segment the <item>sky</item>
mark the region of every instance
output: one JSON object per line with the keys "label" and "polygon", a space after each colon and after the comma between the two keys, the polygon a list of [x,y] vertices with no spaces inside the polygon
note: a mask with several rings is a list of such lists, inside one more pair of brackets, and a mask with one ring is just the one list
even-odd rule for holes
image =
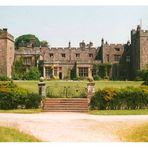
{"label": "sky", "polygon": [[33,34],[37,36],[41,40],[48,40],[50,47],[67,47],[70,40],[72,46],[79,46],[79,42],[83,40],[87,43],[91,41],[94,45],[96,47],[100,46],[102,38],[109,43],[126,43],[130,38],[130,33],[131,29],[136,29],[137,25],[140,24],[140,20],[142,20],[142,29],[148,30],[148,6],[0,6],[0,16],[1,20],[0,23],[0,28],[8,28],[8,32],[12,34],[16,38],[21,35],[26,34]]}

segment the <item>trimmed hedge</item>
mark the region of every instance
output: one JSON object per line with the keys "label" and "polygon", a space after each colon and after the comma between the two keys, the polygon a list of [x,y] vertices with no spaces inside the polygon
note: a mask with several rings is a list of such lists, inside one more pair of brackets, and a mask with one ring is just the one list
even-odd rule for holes
{"label": "trimmed hedge", "polygon": [[102,90],[98,90],[92,98],[90,104],[90,109],[110,110],[128,109],[143,109],[148,107],[148,88],[147,86],[143,86],[138,88],[132,87],[128,87],[120,89],[118,88],[105,88]]}
{"label": "trimmed hedge", "polygon": [[29,109],[34,108],[38,108],[40,104],[41,100],[41,96],[37,95],[39,94],[30,93],[26,90],[22,88],[17,87],[14,83],[10,82],[2,82],[4,83],[0,83],[0,109],[11,109],[24,108]]}

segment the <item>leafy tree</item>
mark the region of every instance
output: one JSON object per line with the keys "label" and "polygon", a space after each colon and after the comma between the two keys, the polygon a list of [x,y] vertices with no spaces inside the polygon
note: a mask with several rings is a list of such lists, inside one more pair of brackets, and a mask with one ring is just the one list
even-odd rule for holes
{"label": "leafy tree", "polygon": [[48,42],[44,40],[40,42],[40,45],[43,47],[49,47]]}
{"label": "leafy tree", "polygon": [[41,46],[40,45],[40,42],[38,38],[34,35],[30,34],[27,34],[20,36],[17,38],[16,37],[15,44],[16,49],[18,49],[20,47],[26,47],[28,45],[32,44],[32,46],[37,47]]}
{"label": "leafy tree", "polygon": [[76,80],[78,80],[78,72],[77,61],[71,71],[71,79]]}

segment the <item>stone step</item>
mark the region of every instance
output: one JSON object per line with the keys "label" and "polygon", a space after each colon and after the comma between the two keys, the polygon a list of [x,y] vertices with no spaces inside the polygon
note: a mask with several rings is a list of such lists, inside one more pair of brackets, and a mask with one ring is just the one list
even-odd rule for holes
{"label": "stone step", "polygon": [[87,113],[89,111],[87,110],[44,110],[41,112],[82,112]]}
{"label": "stone step", "polygon": [[63,104],[87,104],[89,102],[44,102],[44,104],[60,104],[58,103]]}
{"label": "stone step", "polygon": [[66,104],[64,105],[68,104],[70,105],[73,104],[87,104],[89,102],[51,102],[53,103],[47,102],[49,103],[45,102],[43,103],[48,105],[52,104],[50,105],[59,104]]}
{"label": "stone step", "polygon": [[63,107],[52,107],[48,108],[50,107],[46,107],[42,109],[46,110],[50,109],[49,110],[55,109],[59,110],[60,109],[69,110],[67,109],[76,110],[84,110],[82,109],[87,110],[88,108],[87,107],[79,108],[78,107],[76,108]]}
{"label": "stone step", "polygon": [[87,107],[79,108],[78,107],[76,108],[72,107],[74,108],[64,107],[49,107],[51,108],[46,107],[42,109],[48,110],[49,108],[49,110],[54,109],[58,109],[56,110],[61,109],[65,109],[66,110],[70,109],[74,110],[78,110],[89,109]]}
{"label": "stone step", "polygon": [[43,103],[43,106],[42,111],[45,112],[88,112],[88,101],[85,97],[85,99],[81,98],[79,99],[76,98],[72,99],[45,99]]}
{"label": "stone step", "polygon": [[68,101],[44,101],[44,104],[49,104],[62,103],[64,104],[65,102],[65,104],[70,103],[87,103],[89,101],[85,100],[87,101],[72,101],[66,100]]}

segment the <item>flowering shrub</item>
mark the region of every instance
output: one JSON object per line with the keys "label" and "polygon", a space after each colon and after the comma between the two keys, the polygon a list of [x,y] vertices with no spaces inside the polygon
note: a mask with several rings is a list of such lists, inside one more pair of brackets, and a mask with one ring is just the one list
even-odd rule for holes
{"label": "flowering shrub", "polygon": [[90,104],[90,108],[93,109],[128,109],[138,109],[147,108],[148,106],[148,88],[147,86],[143,86],[138,88],[132,87],[128,87],[120,89],[110,88],[105,88],[102,90],[98,90],[92,98]]}

